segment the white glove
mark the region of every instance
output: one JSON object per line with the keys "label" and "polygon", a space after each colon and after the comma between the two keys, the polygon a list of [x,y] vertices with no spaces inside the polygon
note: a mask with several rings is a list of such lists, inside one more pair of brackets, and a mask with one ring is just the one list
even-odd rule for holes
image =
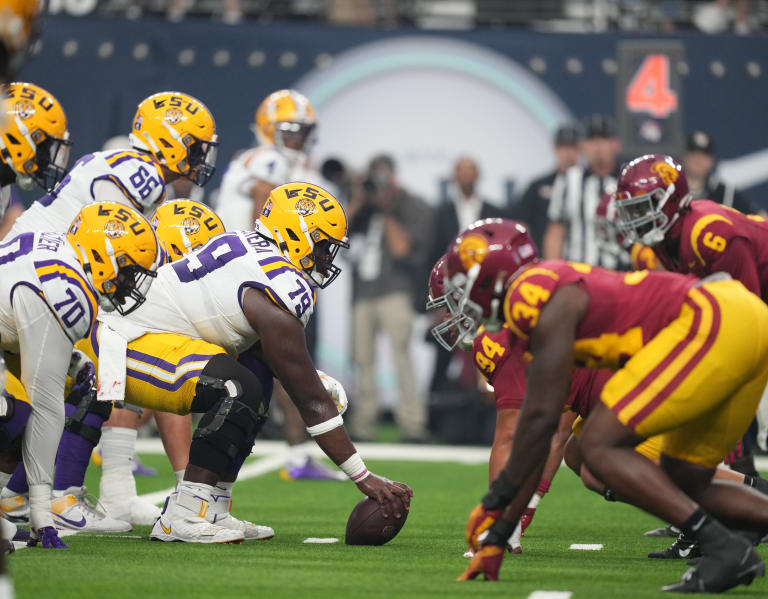
{"label": "white glove", "polygon": [[318,370],[317,373],[324,387],[331,397],[338,411],[339,415],[343,415],[348,406],[348,401],[347,396],[342,384],[337,380],[322,371]]}

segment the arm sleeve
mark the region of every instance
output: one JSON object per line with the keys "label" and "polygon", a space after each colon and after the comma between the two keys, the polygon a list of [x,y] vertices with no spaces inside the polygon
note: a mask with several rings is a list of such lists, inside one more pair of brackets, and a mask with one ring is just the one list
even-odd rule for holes
{"label": "arm sleeve", "polygon": [[[30,400],[32,409],[23,437],[22,453],[30,487],[37,485],[51,486],[55,459],[64,423],[64,387],[73,347],[72,343],[62,329],[54,314],[35,292],[25,287],[20,287],[14,295],[14,310],[19,340],[21,360],[21,379]],[[53,525],[49,511],[43,514],[31,513],[32,525],[36,528]]]}

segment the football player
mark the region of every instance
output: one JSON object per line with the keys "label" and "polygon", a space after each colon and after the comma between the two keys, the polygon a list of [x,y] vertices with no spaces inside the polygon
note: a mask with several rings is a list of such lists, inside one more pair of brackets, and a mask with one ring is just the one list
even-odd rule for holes
{"label": "football player", "polygon": [[[716,467],[734,446],[751,421],[768,377],[768,308],[739,282],[728,279],[706,281],[671,273],[644,271],[621,273],[559,260],[541,262],[525,228],[515,224],[490,244],[481,224],[458,235],[448,255],[445,278],[461,290],[452,319],[457,322],[481,319],[496,327],[505,322],[532,356],[528,369],[526,395],[515,441],[508,462],[483,499],[482,509],[468,523],[468,540],[481,548],[461,579],[475,578],[480,573],[497,580],[504,544],[524,510],[540,478],[541,467],[567,397],[574,365],[616,370],[603,389],[600,402],[590,414],[579,443],[587,467],[619,496],[675,525],[699,543],[703,557],[679,582],[664,589],[691,592],[720,591],[749,582],[764,571],[764,564],[747,539],[728,530],[720,521],[761,536],[768,528],[768,498],[744,486],[711,481]],[[662,454],[660,466],[634,451],[635,445],[661,434]]]}
{"label": "football player", "polygon": [[29,478],[30,521],[33,545],[40,540],[44,548],[66,548],[53,527],[51,508],[51,484],[57,446],[64,426],[64,387],[74,343],[91,331],[98,310],[128,314],[142,303],[158,267],[161,254],[157,239],[148,221],[131,208],[110,202],[88,205],[77,214],[66,235],[58,233],[24,233],[0,245],[0,285],[4,290],[0,304],[0,343],[10,370],[21,381],[23,393],[18,397],[6,396],[6,414],[2,424],[3,440],[0,481],[4,484],[18,459],[18,448],[13,445],[25,429],[21,448]]}
{"label": "football player", "polygon": [[0,84],[4,84],[13,78],[27,56],[30,45],[37,33],[37,20],[42,4],[37,0],[0,0]]}
{"label": "football player", "polygon": [[[296,180],[304,180],[300,173],[307,160],[307,154],[313,140],[316,123],[315,111],[307,98],[296,90],[284,89],[272,93],[264,99],[257,109],[252,127],[259,145],[237,155],[224,174],[216,208],[229,231],[249,230],[258,218],[269,195],[275,187]],[[329,468],[309,457],[306,433],[302,419],[278,380],[272,396],[284,416],[284,435],[289,448],[285,466],[280,473],[282,479],[289,480],[299,478],[327,480],[346,480],[342,473]]]}
{"label": "football player", "polygon": [[[192,96],[178,92],[161,92],[148,97],[139,104],[132,123],[130,139],[133,147],[128,149],[93,153],[82,157],[56,187],[18,218],[8,238],[22,232],[35,231],[65,231],[79,209],[95,201],[109,200],[132,207],[149,217],[164,198],[166,184],[182,176],[202,186],[209,180],[214,171],[218,140],[213,116],[204,104]],[[104,423],[101,444],[104,459],[99,500],[115,518],[137,524],[152,524],[159,514],[157,507],[137,498],[132,470],[138,415],[134,410],[114,409],[110,421]],[[26,489],[22,471],[4,492],[4,506],[23,512],[25,504],[23,493]],[[36,90],[27,84],[18,84],[10,90],[14,99],[21,98]],[[60,467],[56,473],[63,481],[55,484],[57,489],[78,476]],[[54,99],[42,98],[38,92],[36,103],[51,103]],[[65,444],[62,450],[65,455],[71,452]]]}
{"label": "football player", "polygon": [[222,543],[272,537],[272,529],[235,519],[228,512],[232,486],[239,470],[265,420],[270,398],[273,375],[281,381],[297,406],[311,436],[362,492],[378,500],[389,517],[399,517],[409,504],[412,493],[407,486],[370,475],[347,435],[340,414],[311,363],[303,332],[314,308],[315,289],[327,287],[341,271],[333,262],[338,249],[346,246],[347,223],[343,209],[335,198],[318,187],[295,182],[273,189],[254,231],[223,233],[182,259],[162,267],[147,304],[126,318],[105,317],[89,336],[89,357],[99,361],[99,388],[107,400],[114,391],[124,392],[125,400],[143,407],[183,414],[196,412],[204,414],[192,440],[189,463],[183,479],[169,498],[150,535],[153,540]]}

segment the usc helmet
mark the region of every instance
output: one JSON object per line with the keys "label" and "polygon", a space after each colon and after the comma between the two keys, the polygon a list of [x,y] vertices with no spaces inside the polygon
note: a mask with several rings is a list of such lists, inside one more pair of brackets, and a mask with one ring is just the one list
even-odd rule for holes
{"label": "usc helmet", "polygon": [[495,218],[476,221],[456,237],[449,247],[443,267],[443,279],[444,291],[442,296],[432,298],[430,308],[445,306],[449,312],[449,317],[431,330],[439,344],[450,351],[465,339],[473,337],[480,322],[490,331],[498,331],[502,324],[499,314],[505,292],[509,282],[525,267],[539,259],[538,252],[526,228],[520,222],[504,219]]}
{"label": "usc helmet", "polygon": [[178,92],[161,92],[150,96],[139,104],[133,120],[132,129],[129,137],[134,148],[148,152],[161,164],[172,172],[185,177],[200,186],[204,186],[214,173],[218,144],[215,122],[211,113],[203,103],[190,95]]}
{"label": "usc helmet", "polygon": [[49,192],[65,175],[68,162],[70,141],[65,112],[56,98],[41,87],[30,83],[15,82],[8,85],[4,91],[2,114],[4,120],[0,126],[0,157],[5,165],[12,170],[20,187],[30,190],[36,184]]}
{"label": "usc helmet", "polygon": [[689,205],[692,199],[682,165],[669,155],[650,154],[639,157],[626,164],[622,169],[618,180],[615,201],[618,214],[618,228],[630,245],[636,241],[649,246],[656,245],[664,240],[666,234]]}
{"label": "usc helmet", "polygon": [[211,238],[226,231],[223,223],[214,211],[203,203],[187,199],[176,199],[164,203],[157,208],[151,219],[151,223],[160,242],[165,248],[169,262],[173,262],[189,252],[202,246]]}
{"label": "usc helmet", "polygon": [[77,215],[70,226],[66,237],[76,252],[87,277],[99,296],[99,307],[107,312],[117,310],[121,315],[129,314],[143,303],[160,262],[162,254],[158,240],[149,222],[131,207],[113,202],[97,202],[85,206]]}
{"label": "usc helmet", "polygon": [[[461,294],[459,288],[451,287],[451,293],[446,293],[445,276],[445,265],[448,255],[443,255],[437,261],[430,272],[429,283],[429,293],[426,308],[427,312],[437,311],[440,321],[432,329],[432,335],[445,347],[449,344],[452,348],[459,344],[464,347],[467,341],[472,341],[474,334],[474,325],[464,329],[464,325],[471,324],[464,319],[457,325],[449,322],[452,316],[457,311]],[[441,338],[446,343],[440,342]],[[470,339],[464,339],[468,335]]]}
{"label": "usc helmet", "polygon": [[283,256],[306,273],[311,283],[316,287],[325,288],[337,278],[342,269],[332,263],[339,249],[349,247],[347,235],[347,219],[344,209],[332,194],[318,186],[300,182],[293,182],[276,187],[269,195],[261,215],[254,225],[256,232],[274,242]]}
{"label": "usc helmet", "polygon": [[284,89],[272,93],[263,100],[256,112],[253,128],[257,136],[259,143],[273,145],[281,152],[296,162],[304,158],[309,143],[316,125],[315,111],[307,98],[302,94],[294,90]]}

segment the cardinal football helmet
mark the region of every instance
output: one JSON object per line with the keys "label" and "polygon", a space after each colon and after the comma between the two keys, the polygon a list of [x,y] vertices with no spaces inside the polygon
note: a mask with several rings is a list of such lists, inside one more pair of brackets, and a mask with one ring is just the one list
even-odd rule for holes
{"label": "cardinal football helmet", "polygon": [[442,297],[431,297],[431,308],[443,305],[449,310],[450,316],[431,330],[440,345],[451,351],[465,338],[473,338],[480,322],[490,331],[497,331],[503,323],[500,311],[507,284],[519,271],[538,259],[538,252],[526,228],[517,221],[496,218],[476,221],[454,239],[445,257],[443,279],[444,291]]}
{"label": "cardinal football helmet", "polygon": [[139,213],[130,207],[113,202],[97,202],[85,206],[77,215],[68,230],[67,239],[75,249],[86,276],[99,295],[99,307],[106,311],[117,310],[121,315],[129,314],[143,303],[160,262],[162,254],[158,240],[149,222]]}
{"label": "cardinal football helmet", "polygon": [[164,246],[169,262],[175,261],[187,253],[204,245],[211,238],[226,231],[222,221],[212,209],[203,203],[187,199],[176,199],[164,203],[157,208],[151,219],[151,223],[161,244]]}
{"label": "cardinal football helmet", "polygon": [[285,258],[304,271],[314,286],[324,288],[331,284],[341,272],[341,268],[332,264],[339,249],[349,247],[347,235],[347,219],[344,209],[332,194],[318,186],[300,182],[295,182],[278,186],[270,193],[261,215],[254,225],[256,232],[273,241]]}
{"label": "cardinal football helmet", "polygon": [[178,92],[161,92],[148,97],[140,103],[133,121],[130,137],[133,147],[151,153],[158,162],[173,172],[183,176],[200,186],[204,186],[214,173],[218,146],[215,122],[211,113],[204,104],[192,96]]}
{"label": "cardinal football helmet", "polygon": [[296,164],[304,158],[311,142],[316,123],[315,112],[308,99],[302,94],[294,90],[286,89],[274,92],[265,98],[257,109],[253,128],[260,144],[268,144],[273,145]]}
{"label": "cardinal football helmet", "polygon": [[432,268],[429,279],[429,293],[426,305],[426,310],[432,312],[436,311],[440,320],[432,329],[432,333],[435,338],[444,340],[443,347],[449,346],[453,347],[457,344],[461,344],[463,349],[465,345],[470,345],[475,333],[475,324],[465,319],[460,321],[458,325],[454,322],[450,322],[452,315],[458,311],[458,306],[462,293],[460,289],[449,284],[450,293],[446,293],[445,274],[445,265],[448,255],[442,255]]}
{"label": "cardinal football helmet", "polygon": [[60,103],[48,92],[39,86],[29,83],[15,82],[8,85],[4,91],[2,114],[3,121],[0,127],[0,157],[16,176],[16,182],[24,189],[31,189],[36,184],[49,192],[65,175],[68,162],[70,142],[66,116]]}
{"label": "cardinal football helmet", "polygon": [[617,226],[629,245],[635,242],[650,246],[660,243],[689,204],[692,199],[682,165],[670,156],[653,154],[639,157],[629,162],[622,168],[617,184],[615,199],[618,216]]}

